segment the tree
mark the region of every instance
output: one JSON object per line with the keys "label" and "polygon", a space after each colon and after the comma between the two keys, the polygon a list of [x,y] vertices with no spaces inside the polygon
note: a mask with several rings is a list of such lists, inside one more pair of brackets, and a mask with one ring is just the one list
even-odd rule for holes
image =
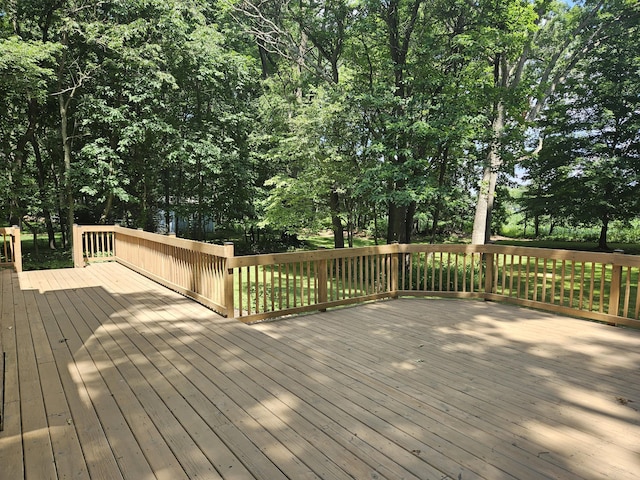
{"label": "tree", "polygon": [[638,195],[638,186],[640,182],[640,86],[637,81],[637,73],[640,68],[639,48],[639,26],[640,10],[637,4],[625,3],[602,15],[617,18],[603,29],[602,41],[581,59],[574,74],[553,96],[554,103],[545,114],[544,130],[545,144],[540,153],[541,164],[546,166],[538,177],[538,189],[543,188],[551,206],[549,212],[570,219],[573,223],[600,224],[599,249],[607,250],[607,234],[610,223],[615,220],[629,220],[640,214],[640,201]]}
{"label": "tree", "polygon": [[500,3],[497,10],[498,16],[485,15],[490,22],[488,33],[494,24],[497,31],[490,35],[492,73],[494,86],[490,133],[487,141],[488,151],[478,192],[472,239],[472,243],[479,244],[487,242],[490,232],[491,216],[497,179],[505,164],[505,135],[509,123],[534,122],[555,90],[562,84],[584,54],[600,41],[604,25],[600,13],[605,0],[592,3],[588,2],[584,8],[575,5],[570,11],[559,10],[555,4],[545,1],[534,4],[521,1],[507,1]]}
{"label": "tree", "polygon": [[[21,223],[25,213],[33,214],[36,207],[44,215],[51,248],[55,248],[55,238],[50,212],[55,209],[55,203],[51,198],[48,164],[43,156],[43,126],[41,120],[47,101],[48,86],[55,78],[56,57],[61,51],[60,45],[43,41],[37,38],[22,39],[16,34],[21,31],[19,23],[2,22],[0,33],[0,95],[3,99],[0,126],[0,154],[5,172],[3,176],[5,191],[10,192],[7,216],[12,223]],[[3,19],[9,19],[4,14]]]}

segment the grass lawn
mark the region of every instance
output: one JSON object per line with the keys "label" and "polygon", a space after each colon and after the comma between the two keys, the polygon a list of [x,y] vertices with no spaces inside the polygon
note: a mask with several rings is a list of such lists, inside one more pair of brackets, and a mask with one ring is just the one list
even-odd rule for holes
{"label": "grass lawn", "polygon": [[[332,235],[314,235],[310,236],[306,236],[301,238],[307,245],[307,250],[320,249],[330,249],[334,248],[334,239]],[[353,246],[357,248],[358,247],[375,246],[375,242],[373,238],[368,237],[354,236],[353,242]],[[345,245],[348,239],[345,236]],[[385,243],[383,241],[379,240],[379,242]]]}
{"label": "grass lawn", "polygon": [[48,243],[48,238],[46,234],[38,235],[37,240],[37,248],[34,242],[33,235],[23,230],[21,237],[21,241],[23,262],[23,270],[36,270],[49,269],[68,268],[73,267],[72,256],[70,250],[60,248],[61,243],[59,233],[56,238],[58,246],[57,250],[50,250]]}

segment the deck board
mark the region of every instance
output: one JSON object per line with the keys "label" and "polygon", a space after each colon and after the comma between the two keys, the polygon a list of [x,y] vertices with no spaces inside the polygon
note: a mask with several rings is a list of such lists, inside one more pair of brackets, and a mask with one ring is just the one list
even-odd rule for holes
{"label": "deck board", "polygon": [[2,279],[2,301],[0,317],[0,345],[5,355],[4,375],[3,408],[4,413],[3,424],[3,430],[0,434],[0,465],[2,465],[2,474],[8,479],[14,478],[19,479],[24,476],[24,455],[21,437],[21,418],[18,371],[14,303],[14,292],[12,278],[12,274],[7,271],[0,270],[0,275]]}
{"label": "deck board", "polygon": [[0,345],[6,353],[5,430],[0,433],[0,480],[55,478],[102,479],[349,479],[539,479],[633,479],[640,468],[640,332],[503,305],[469,300],[405,299],[379,302],[249,326],[219,315],[112,262],[79,269],[19,273],[0,270]]}

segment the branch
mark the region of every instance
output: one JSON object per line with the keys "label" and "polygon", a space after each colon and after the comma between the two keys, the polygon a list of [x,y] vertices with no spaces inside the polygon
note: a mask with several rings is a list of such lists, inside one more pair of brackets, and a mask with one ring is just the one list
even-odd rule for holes
{"label": "branch", "polygon": [[242,15],[245,20],[249,20],[250,26],[237,15],[232,15],[238,24],[245,26],[245,33],[246,33],[261,41],[261,46],[267,52],[276,54],[292,62],[302,66],[305,70],[310,71],[329,83],[333,83],[331,76],[327,72],[320,68],[317,61],[311,62],[301,62],[303,58],[301,54],[300,44],[284,29],[274,20],[266,16],[260,8],[264,5],[268,5],[273,6],[273,3],[264,0],[256,3],[249,1],[245,1],[241,4],[233,7],[235,11]]}
{"label": "branch", "polygon": [[516,163],[520,163],[536,155],[542,150],[543,144],[543,138],[541,135],[538,139],[538,144],[536,148],[532,151],[527,153],[527,154],[520,157],[516,160]]}
{"label": "branch", "polygon": [[534,103],[525,117],[526,121],[532,121],[536,119],[543,107],[546,101],[553,93],[558,85],[563,82],[568,74],[589,49],[591,45],[591,43],[602,30],[603,25],[601,24],[597,27],[581,49],[573,52],[566,67],[553,73],[562,54],[568,50],[575,38],[581,34],[591,22],[603,4],[605,0],[600,0],[596,6],[584,17],[580,23],[567,37],[560,47],[556,50],[542,75],[540,81],[540,85],[549,84],[543,95],[536,98]]}

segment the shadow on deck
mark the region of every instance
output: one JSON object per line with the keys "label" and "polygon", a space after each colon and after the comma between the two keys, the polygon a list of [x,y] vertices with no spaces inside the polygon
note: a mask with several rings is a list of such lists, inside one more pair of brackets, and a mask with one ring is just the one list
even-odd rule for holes
{"label": "shadow on deck", "polygon": [[249,326],[224,318],[116,264],[100,264],[81,269],[16,273],[0,271],[2,299],[0,342],[6,357],[3,430],[0,434],[0,478],[185,479],[317,478],[396,479],[486,478],[633,479],[640,469],[640,332],[482,301],[406,299],[381,302]]}

